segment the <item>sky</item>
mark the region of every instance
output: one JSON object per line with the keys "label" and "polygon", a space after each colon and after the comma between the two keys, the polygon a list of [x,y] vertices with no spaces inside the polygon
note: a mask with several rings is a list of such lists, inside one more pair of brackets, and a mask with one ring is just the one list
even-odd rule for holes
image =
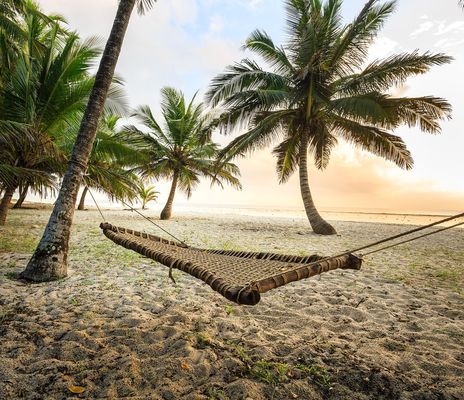
{"label": "sky", "polygon": [[[388,162],[341,142],[333,154],[327,169],[319,173],[311,164],[309,168],[310,183],[316,204],[321,210],[338,209],[370,209],[421,212],[464,210],[464,54],[464,11],[459,8],[456,0],[399,0],[395,14],[390,19],[371,48],[370,60],[382,58],[395,53],[415,50],[447,53],[455,58],[452,64],[433,68],[429,74],[409,80],[397,93],[404,96],[432,95],[446,98],[453,106],[453,120],[442,122],[442,135],[430,135],[413,128],[402,127],[394,132],[404,138],[415,160],[414,169],[405,171]],[[257,28],[266,30],[278,44],[285,40],[285,12],[282,0],[159,0],[154,8],[144,16],[134,15],[130,24],[117,68],[117,74],[124,79],[129,102],[133,108],[146,103],[159,116],[160,89],[164,86],[173,86],[183,91],[188,98],[198,91],[201,98],[212,78],[228,65],[245,57],[241,47],[249,34]],[[188,203],[195,205],[254,206],[286,208],[302,208],[297,175],[293,177],[285,184],[279,185],[270,146],[236,162],[241,167],[243,190],[211,188],[206,180],[196,189]],[[71,28],[79,32],[81,37],[98,36],[103,45],[110,30],[117,6],[117,0],[37,0],[44,11],[65,16]],[[364,4],[364,0],[345,0],[343,12],[347,22],[353,19]],[[156,188],[160,191],[159,206],[166,200],[169,188],[169,182],[156,182]],[[224,145],[234,137],[216,134],[213,139]],[[186,197],[178,193],[176,199],[179,204],[186,204]]]}

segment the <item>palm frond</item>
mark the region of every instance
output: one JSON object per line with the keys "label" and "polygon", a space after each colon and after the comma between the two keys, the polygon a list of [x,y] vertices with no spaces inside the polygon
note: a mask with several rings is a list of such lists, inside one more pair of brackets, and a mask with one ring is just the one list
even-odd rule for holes
{"label": "palm frond", "polygon": [[225,73],[219,75],[214,78],[205,96],[208,103],[213,107],[217,106],[220,102],[225,100],[236,94],[249,89],[284,89],[292,85],[289,79],[277,73],[265,71],[256,63],[245,58],[241,62],[228,67]]}
{"label": "palm frond", "polygon": [[324,170],[328,165],[329,161],[332,150],[336,146],[338,142],[336,138],[329,132],[326,126],[324,126],[315,131],[311,132],[310,141],[309,139],[308,146],[309,150],[313,152],[314,159],[314,163],[317,169]]}
{"label": "palm frond", "polygon": [[257,116],[253,128],[231,141],[220,153],[221,160],[226,161],[238,156],[243,156],[247,153],[254,151],[271,144],[271,143],[284,134],[283,128],[289,124],[294,114],[294,110],[283,110],[274,112],[264,113]]}
{"label": "palm frond", "polygon": [[396,86],[402,85],[409,77],[426,73],[434,66],[439,66],[451,62],[453,58],[442,54],[433,54],[429,52],[422,54],[416,52],[393,55],[383,60],[378,60],[371,63],[360,73],[346,76],[335,82],[333,86],[338,92],[348,94],[367,93],[377,91],[384,91]]}
{"label": "palm frond", "polygon": [[249,36],[244,45],[244,48],[250,50],[263,57],[266,62],[273,68],[276,73],[285,75],[291,78],[296,72],[292,64],[288,58],[283,48],[275,46],[275,45],[269,35],[265,31],[256,30]]}
{"label": "palm frond", "polygon": [[386,131],[373,126],[363,125],[347,119],[341,118],[336,118],[333,122],[333,130],[348,142],[353,144],[358,147],[393,162],[401,168],[410,170],[413,165],[413,159],[403,140],[399,137],[391,134]]}
{"label": "palm frond", "polygon": [[389,1],[379,5],[379,0],[368,0],[363,8],[356,18],[345,30],[338,45],[334,47],[333,53],[328,67],[335,69],[340,75],[352,72],[361,66],[368,56],[368,47],[376,36],[388,17],[393,13],[396,5],[396,1]]}
{"label": "palm frond", "polygon": [[42,171],[35,169],[28,168],[15,166],[10,164],[2,164],[0,161],[0,189],[9,186],[17,186],[24,182],[34,182],[35,185],[53,186],[55,179],[53,175],[46,171]]}
{"label": "palm frond", "polygon": [[273,154],[277,157],[277,161],[276,168],[280,184],[281,183],[285,183],[297,169],[299,164],[299,154],[300,138],[297,134],[293,134],[276,146],[273,150]]}
{"label": "palm frond", "polygon": [[142,15],[144,14],[153,7],[156,2],[156,0],[137,0],[137,10],[140,15]]}
{"label": "palm frond", "polygon": [[[342,0],[286,0],[287,41],[281,48],[263,31],[253,31],[244,47],[263,58],[271,70],[262,69],[253,59],[246,59],[229,67],[212,81],[206,96],[210,105],[222,111],[216,122],[222,133],[231,133],[243,127],[246,132],[234,138],[220,153],[220,163],[264,147],[282,137],[282,142],[273,149],[277,159],[277,170],[280,182],[285,182],[299,165],[299,143],[304,135],[317,168],[325,168],[339,136],[363,149],[384,157],[403,168],[412,168],[412,158],[402,140],[390,132],[402,125],[417,126],[424,132],[439,133],[441,121],[450,117],[451,107],[445,100],[431,96],[412,98],[396,98],[388,92],[395,87],[403,85],[411,77],[427,73],[433,67],[448,63],[453,59],[445,54],[420,53],[416,51],[394,55],[384,59],[374,61],[365,66],[370,46],[387,19],[395,9],[396,1],[367,0],[364,6],[352,23],[344,24],[341,16]],[[272,118],[280,113],[282,118]]]}
{"label": "palm frond", "polygon": [[425,97],[409,98],[392,98],[388,99],[387,106],[391,106],[391,107],[397,115],[398,121],[409,126],[409,127],[418,126],[422,131],[434,134],[441,132],[440,122],[445,119],[450,119],[452,109],[450,104],[444,99],[431,96],[423,96]]}

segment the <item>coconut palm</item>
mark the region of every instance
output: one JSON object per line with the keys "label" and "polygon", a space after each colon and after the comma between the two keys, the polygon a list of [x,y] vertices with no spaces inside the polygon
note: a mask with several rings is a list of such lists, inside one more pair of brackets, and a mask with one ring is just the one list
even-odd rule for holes
{"label": "coconut palm", "polygon": [[138,186],[138,188],[137,197],[141,200],[142,204],[142,210],[146,210],[146,205],[151,201],[156,201],[158,198],[159,192],[155,190],[155,188],[153,185],[149,186],[145,186],[143,182],[141,181]]}
{"label": "coconut palm", "polygon": [[[80,199],[78,206],[78,210],[84,210],[85,206],[85,201],[89,188],[92,188],[108,195],[111,200],[119,199],[130,200],[136,197],[138,188],[138,177],[129,169],[145,161],[144,153],[130,143],[121,135],[116,131],[116,125],[122,116],[109,114],[105,116],[100,121],[95,140],[90,157],[87,170],[83,180],[84,187]],[[70,135],[66,135],[66,139],[63,147],[66,154],[70,154],[79,126],[70,127]]]}
{"label": "coconut palm", "polygon": [[[0,86],[0,121],[6,124],[15,124],[18,130],[14,138],[4,138],[4,142],[8,144],[0,153],[0,164],[10,167],[11,178],[8,183],[4,182],[5,195],[0,207],[0,224],[4,223],[10,198],[17,187],[38,186],[43,185],[44,189],[51,189],[54,185],[55,173],[63,172],[64,155],[57,144],[58,139],[63,135],[63,130],[73,122],[77,114],[83,112],[94,80],[89,74],[92,63],[99,52],[93,39],[82,43],[76,34],[64,34],[57,24],[47,25],[33,13],[22,22],[22,28],[27,34],[29,39],[24,42],[15,60],[14,67],[6,71],[6,78]],[[12,168],[17,168],[14,177]]]}
{"label": "coconut palm", "polygon": [[186,103],[183,93],[167,86],[161,90],[162,100],[162,114],[165,122],[161,126],[155,119],[152,112],[148,106],[141,106],[134,115],[148,132],[143,132],[132,126],[127,129],[128,133],[140,136],[145,143],[145,147],[149,153],[150,161],[136,169],[144,179],[161,178],[170,179],[171,187],[166,204],[161,213],[160,218],[164,220],[171,217],[174,198],[177,188],[181,189],[189,198],[195,186],[200,182],[200,177],[205,177],[211,180],[212,184],[220,184],[227,183],[237,188],[241,188],[239,180],[239,169],[235,164],[224,162],[219,169],[216,160],[219,150],[219,146],[210,140],[211,130],[215,128],[213,114],[204,111],[203,104],[195,104],[194,97],[190,102]]}
{"label": "coconut palm", "polygon": [[[67,33],[59,22],[65,22],[61,16],[57,15],[48,16],[43,14],[34,0],[3,0],[0,6],[0,84],[9,70],[15,67],[17,57],[23,50],[26,44],[39,52],[44,49],[43,42],[47,36],[46,31],[58,28],[59,34]],[[37,32],[37,35],[30,35],[32,25]]]}
{"label": "coconut palm", "polygon": [[4,79],[4,73],[14,66],[14,60],[22,44],[26,41],[28,36],[21,21],[26,13],[37,16],[39,12],[35,4],[25,0],[16,1],[10,0],[4,0],[0,5],[0,79]]}
{"label": "coconut palm", "polygon": [[99,121],[103,111],[105,100],[108,94],[131,15],[136,5],[141,14],[155,3],[155,0],[120,0],[112,29],[105,48],[97,73],[95,82],[82,121],[81,125],[62,185],[56,202],[44,233],[34,253],[25,270],[21,275],[25,279],[33,281],[46,281],[60,278],[67,275],[67,260],[71,227],[79,189],[82,181],[93,146]]}
{"label": "coconut palm", "polygon": [[[23,204],[27,197],[28,193],[33,193],[43,199],[44,198],[55,195],[56,191],[58,188],[58,180],[56,179],[54,174],[50,174],[52,180],[45,185],[35,179],[23,179],[22,182],[18,188],[19,197],[18,199],[12,208],[15,209],[19,209],[23,207]],[[44,172],[42,171],[35,171],[38,172]]]}
{"label": "coconut palm", "polygon": [[[37,27],[39,18],[42,24],[40,31],[44,32],[47,27],[46,19],[33,2],[25,0],[5,0],[0,5],[0,107],[2,106],[6,83],[11,79],[11,72],[16,66],[18,56],[29,39],[29,46],[37,49],[37,41],[28,28],[33,22]],[[42,183],[51,184],[51,178],[31,169],[19,165],[16,155],[19,144],[26,139],[32,142],[34,138],[28,134],[25,125],[14,121],[5,120],[5,115],[0,115],[0,191],[3,195],[0,202],[0,225],[5,223],[9,205],[20,177]],[[24,19],[27,14],[30,24],[25,24]]]}
{"label": "coconut palm", "polygon": [[450,115],[450,106],[445,100],[434,97],[395,97],[389,90],[403,84],[408,77],[425,73],[433,66],[449,62],[451,58],[441,54],[412,52],[395,55],[368,63],[368,49],[384,23],[394,10],[396,1],[383,2],[369,0],[352,23],[344,25],[341,16],[342,0],[286,0],[288,41],[284,46],[277,46],[265,32],[258,30],[251,34],[243,47],[265,60],[270,70],[260,67],[258,63],[248,58],[230,67],[214,79],[207,94],[207,99],[212,106],[220,105],[226,110],[221,122],[227,132],[243,123],[248,126],[247,132],[239,136],[228,145],[223,155],[228,158],[262,148],[272,143],[278,143],[274,150],[277,160],[277,170],[280,183],[286,182],[298,168],[302,198],[307,216],[314,232],[321,234],[335,234],[335,229],[321,218],[314,204],[308,182],[307,159],[308,152],[313,156],[316,168],[322,169],[327,166],[331,152],[340,138],[395,163],[402,168],[409,169],[414,164],[411,155],[402,139],[390,133],[400,125],[419,126],[421,130],[432,133],[440,132],[439,120]]}

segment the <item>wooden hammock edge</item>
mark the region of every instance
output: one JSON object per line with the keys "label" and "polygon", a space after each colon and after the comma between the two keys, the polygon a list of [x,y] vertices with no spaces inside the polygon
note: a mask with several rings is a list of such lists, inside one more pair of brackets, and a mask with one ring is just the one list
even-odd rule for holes
{"label": "wooden hammock edge", "polygon": [[231,251],[221,250],[211,250],[188,247],[182,244],[162,238],[158,236],[115,226],[108,223],[101,223],[100,226],[105,236],[115,243],[171,268],[175,268],[187,273],[201,280],[230,301],[243,305],[256,305],[260,300],[260,294],[298,280],[306,279],[322,273],[337,269],[352,269],[357,270],[361,269],[362,259],[354,254],[346,254],[335,257],[313,261],[305,264],[300,261],[308,258],[300,256],[281,255],[274,253],[238,252],[244,257],[249,258],[251,254],[258,260],[266,255],[277,261],[290,262],[288,258],[301,260],[292,262],[302,264],[299,268],[292,269],[244,286],[232,286],[223,279],[215,275],[200,265],[167,255],[159,251],[154,250],[123,237],[117,234],[128,234],[174,246],[220,255],[234,256]]}

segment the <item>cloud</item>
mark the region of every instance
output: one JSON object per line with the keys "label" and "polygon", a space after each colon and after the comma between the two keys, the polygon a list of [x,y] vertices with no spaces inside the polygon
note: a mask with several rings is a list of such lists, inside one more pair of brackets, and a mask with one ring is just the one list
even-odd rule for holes
{"label": "cloud", "polygon": [[428,21],[420,24],[419,27],[410,34],[411,37],[414,37],[426,32],[429,32],[435,25],[435,23],[430,21]]}
{"label": "cloud", "polygon": [[261,0],[247,0],[249,5],[251,6],[249,7],[255,8],[263,1]]}
{"label": "cloud", "polygon": [[375,60],[384,58],[391,54],[398,49],[398,43],[390,38],[389,37],[381,36],[375,40],[373,44],[370,46],[368,59],[370,63]]}
{"label": "cloud", "polygon": [[209,28],[210,32],[217,33],[222,31],[224,27],[224,23],[221,16],[215,15],[211,17],[210,22]]}
{"label": "cloud", "polygon": [[458,34],[463,31],[464,31],[464,21],[457,21],[449,23],[443,22],[438,26],[438,27],[435,33],[435,35],[444,35],[450,33],[458,33]]}

